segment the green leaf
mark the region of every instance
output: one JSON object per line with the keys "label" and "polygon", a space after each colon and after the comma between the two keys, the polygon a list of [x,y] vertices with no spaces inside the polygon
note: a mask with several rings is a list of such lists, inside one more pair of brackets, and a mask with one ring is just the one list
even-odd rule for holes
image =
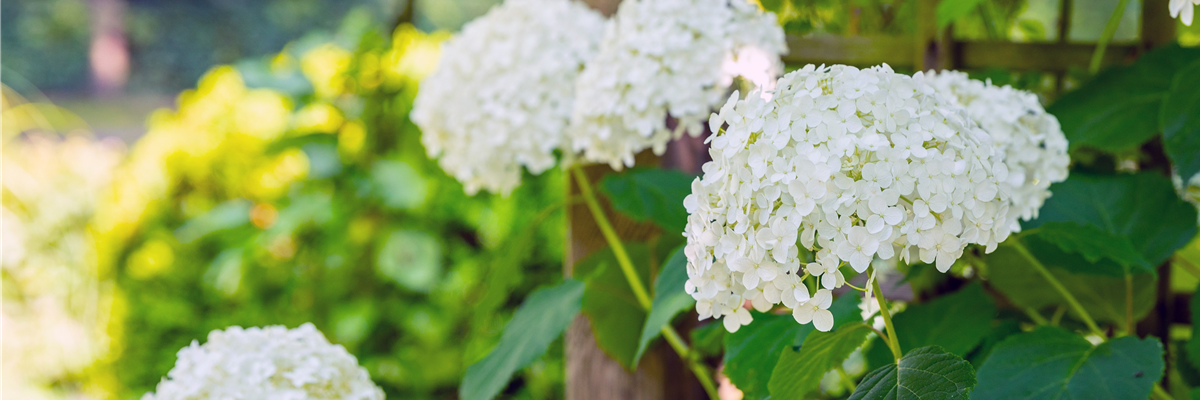
{"label": "green leaf", "polygon": [[[950,295],[937,298],[929,302],[911,305],[893,318],[893,325],[896,331],[902,353],[912,349],[934,345],[961,357],[966,357],[971,350],[975,348],[991,329],[991,322],[997,311],[997,307],[993,299],[983,291],[982,285],[974,283]],[[891,362],[893,357],[887,345],[879,338],[875,338],[874,343],[868,351],[868,359],[876,366]]]}
{"label": "green leaf", "polygon": [[[1063,253],[1051,244],[1018,238],[1012,238],[1008,240],[1022,240],[1033,254],[1051,254],[1058,250],[1057,257],[1037,257],[1096,321],[1123,323],[1125,319],[1125,295],[1126,287],[1124,279],[1092,274],[1071,273],[1068,269],[1049,264],[1058,259],[1066,259],[1074,255]],[[1069,313],[1074,313],[1056,289],[1030,264],[1028,260],[1010,246],[1003,245],[987,257],[989,282],[1019,308],[1040,310],[1050,306],[1067,308]],[[1151,274],[1133,275],[1134,298],[1133,307],[1135,320],[1142,318],[1154,307],[1156,292],[1156,278]],[[1040,243],[1041,249],[1035,248],[1035,243]]]}
{"label": "green leaf", "polygon": [[251,202],[243,199],[235,199],[216,205],[206,212],[189,220],[174,232],[176,237],[181,244],[187,244],[213,233],[245,225],[250,222],[250,216]]}
{"label": "green leaf", "polygon": [[850,400],[880,399],[913,400],[929,399],[948,400],[968,400],[968,394],[976,383],[974,370],[967,361],[936,346],[930,346],[913,350],[901,358],[898,363],[885,365],[867,374],[858,385]]}
{"label": "green leaf", "polygon": [[426,201],[428,191],[426,181],[412,166],[405,162],[396,160],[381,160],[374,163],[371,170],[371,180],[376,194],[382,201],[384,205],[390,208],[410,210],[418,208]]}
{"label": "green leaf", "polygon": [[[724,373],[734,385],[744,392],[744,399],[758,399],[767,398],[769,391],[769,382],[783,350],[788,346],[802,346],[806,339],[815,329],[811,324],[799,325],[790,314],[777,315],[752,312],[754,320],[751,324],[740,328],[737,332],[725,334]],[[844,294],[836,299],[829,309],[834,316],[834,330],[846,324],[860,321],[858,305],[861,298],[855,295]]]}
{"label": "green leaf", "polygon": [[1143,56],[1133,65],[1108,69],[1078,89],[1065,94],[1047,109],[1058,118],[1072,149],[1081,146],[1086,146],[1109,152],[1119,152],[1137,147],[1159,133],[1159,122],[1146,115],[1159,115],[1161,103],[1171,87],[1172,79],[1177,72],[1193,60],[1200,59],[1200,49],[1187,49],[1174,45],[1159,47]]}
{"label": "green leaf", "polygon": [[988,359],[979,369],[979,383],[971,397],[976,400],[1007,399],[1087,399],[1091,400],[1120,399],[1144,399],[1149,397],[1153,384],[1161,379],[1164,373],[1163,350],[1158,339],[1151,337],[1145,339],[1129,336],[1114,339],[1096,346],[1079,336],[1059,327],[1042,327],[1034,331],[1015,335],[998,344]]}
{"label": "green leaf", "polygon": [[1161,108],[1160,122],[1163,138],[1163,147],[1179,175],[1186,181],[1200,172],[1200,61],[1195,61],[1177,73]]}
{"label": "green leaf", "polygon": [[668,325],[673,317],[681,312],[689,309],[695,304],[695,300],[685,292],[685,284],[688,278],[686,268],[687,260],[682,247],[679,247],[665,264],[656,279],[654,290],[654,297],[650,311],[643,326],[637,349],[631,364],[636,365],[648,347],[650,342],[659,335],[662,329]]}
{"label": "green leaf", "polygon": [[1097,274],[1122,277],[1126,274],[1134,274],[1146,272],[1155,272],[1153,267],[1127,239],[1102,230],[1092,225],[1081,225],[1069,222],[1048,222],[1039,227],[1035,235],[1037,239],[1053,243],[1065,252],[1080,254],[1088,263],[1060,263],[1073,272]]}
{"label": "green leaf", "polygon": [[1020,320],[1010,318],[994,320],[991,324],[992,326],[989,332],[982,341],[978,349],[972,352],[968,359],[974,367],[978,368],[987,358],[996,345],[1008,337],[1021,332]]}
{"label": "green leaf", "polygon": [[[797,323],[791,315],[783,315],[752,313],[754,319],[752,323],[742,327],[737,332],[725,334],[724,373],[736,387],[743,391],[745,399],[760,399],[767,398],[769,391],[768,385],[773,370],[783,350],[794,343],[802,326]],[[811,332],[811,328],[806,330],[806,334]]]}
{"label": "green leaf", "polygon": [[958,19],[967,15],[977,8],[985,0],[944,0],[937,4],[936,12],[937,30],[945,29],[951,23]]}
{"label": "green leaf", "polygon": [[[639,335],[646,320],[646,313],[638,302],[611,249],[605,248],[593,253],[574,266],[575,276],[584,277],[587,286],[583,299],[582,311],[589,319],[592,331],[600,348],[611,358],[617,361],[628,370],[633,370],[636,365],[633,361],[639,344]],[[649,249],[642,243],[626,243],[625,247],[634,263],[649,261]],[[634,264],[643,283],[648,281],[648,266]]]}
{"label": "green leaf", "polygon": [[499,342],[493,350],[480,361],[468,367],[458,396],[467,400],[491,399],[501,392],[512,375],[544,354],[552,342],[560,336],[580,311],[585,286],[582,282],[567,278],[557,286],[539,289],[529,295],[505,327]]}
{"label": "green leaf", "polygon": [[652,220],[667,232],[682,233],[686,224],[687,214],[683,204],[684,198],[691,193],[691,183],[696,177],[676,170],[635,168],[619,174],[611,174],[604,177],[600,184],[600,188],[611,202],[615,209],[639,221]]}
{"label": "green leaf", "polygon": [[818,388],[825,373],[841,364],[852,352],[863,344],[868,334],[872,332],[871,328],[860,322],[856,322],[829,332],[812,332],[798,350],[788,349],[783,350],[770,378],[768,386],[772,398],[795,399],[803,398],[810,392]]}
{"label": "green leaf", "polygon": [[[1145,172],[1131,175],[1106,176],[1075,173],[1066,181],[1051,186],[1052,195],[1040,211],[1039,218],[1024,224],[1025,229],[1036,228],[1051,222],[1064,222],[1091,227],[1112,235],[1099,238],[1085,246],[1072,244],[1072,240],[1087,240],[1087,230],[1068,237],[1038,234],[1043,239],[1070,248],[1081,249],[1107,246],[1125,248],[1123,243],[1114,244],[1101,241],[1120,238],[1128,241],[1130,246],[1138,251],[1151,266],[1159,265],[1196,235],[1196,209],[1178,197],[1169,179],[1154,173]],[[1050,230],[1063,230],[1063,225]]]}
{"label": "green leaf", "polygon": [[425,232],[402,229],[397,229],[389,234],[377,253],[376,260],[376,268],[379,273],[391,279],[402,287],[418,292],[427,293],[434,288],[441,276],[443,264],[443,249],[441,244],[436,238]]}

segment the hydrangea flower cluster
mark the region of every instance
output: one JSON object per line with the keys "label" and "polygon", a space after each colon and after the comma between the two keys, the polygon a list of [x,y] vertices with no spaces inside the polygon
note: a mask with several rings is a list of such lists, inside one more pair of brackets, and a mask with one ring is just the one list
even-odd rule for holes
{"label": "hydrangea flower cluster", "polygon": [[[1193,175],[1185,185],[1181,176],[1179,176],[1177,172],[1172,172],[1172,181],[1181,198],[1195,206],[1200,212],[1200,174]],[[1200,225],[1200,217],[1198,217],[1197,224]]]}
{"label": "hydrangea flower cluster", "polygon": [[1193,20],[1194,10],[1194,6],[1200,6],[1200,0],[1171,0],[1169,4],[1169,12],[1172,18],[1179,18],[1185,25],[1190,26]]}
{"label": "hydrangea flower cluster", "polygon": [[[634,155],[648,148],[661,155],[668,142],[686,132],[694,136],[704,131],[702,123],[712,108],[721,103],[735,74],[744,75],[757,84],[766,84],[782,70],[779,55],[786,52],[784,34],[773,13],[764,13],[745,0],[626,0],[621,3],[614,19],[608,24],[599,52],[579,77],[571,128],[568,134],[574,151],[581,152],[586,161],[608,163],[615,169],[634,165]],[[667,125],[668,116],[676,120],[674,128]]]}
{"label": "hydrangea flower cluster", "polygon": [[274,399],[283,400],[383,400],[384,392],[372,382],[365,368],[359,366],[357,360],[340,345],[333,345],[312,325],[307,323],[291,331],[283,326],[244,329],[238,326],[209,333],[207,344],[200,345],[195,342],[179,351],[176,365],[158,385],[156,393],[147,393],[141,400],[219,399],[240,400]]}
{"label": "hydrangea flower cluster", "polygon": [[[686,289],[696,300],[700,317],[724,318],[724,326],[731,332],[751,322],[750,314],[741,306],[749,300],[756,309],[766,311],[778,303],[791,308],[797,321],[827,332],[833,326],[831,290],[846,284],[839,267],[845,263],[862,273],[876,256],[882,260],[919,258],[945,272],[971,242],[983,245],[990,251],[1010,234],[1008,168],[986,134],[967,117],[964,110],[937,93],[921,72],[911,76],[896,74],[886,65],[863,70],[847,66],[818,67],[810,65],[781,77],[770,101],[753,92],[742,101],[734,95],[710,120],[712,157],[684,203],[690,215],[685,233],[688,277]],[[817,280],[815,293],[803,282],[810,276]]]}
{"label": "hydrangea flower cluster", "polygon": [[441,168],[463,183],[467,192],[472,195],[482,189],[507,194],[520,183],[523,166],[536,175],[556,165],[554,151],[561,146],[569,121],[575,96],[575,81],[585,63],[596,53],[603,33],[604,17],[575,0],[508,0],[483,16],[467,24],[460,34],[445,43],[439,68],[423,81],[414,104],[412,119],[423,130],[422,141],[431,157],[440,157]]}
{"label": "hydrangea flower cluster", "polygon": [[1052,183],[1062,182],[1067,178],[1070,159],[1067,153],[1068,142],[1057,119],[1053,115],[1046,112],[1034,94],[1007,86],[1001,87],[969,78],[966,73],[954,71],[929,74],[928,80],[939,92],[966,109],[972,120],[991,137],[993,146],[1004,154],[1004,160],[1009,172],[1007,183],[1012,189],[1010,201],[1010,226],[1013,232],[1021,231],[1018,219],[1027,220],[1037,218],[1038,212],[1051,193],[1048,189]]}

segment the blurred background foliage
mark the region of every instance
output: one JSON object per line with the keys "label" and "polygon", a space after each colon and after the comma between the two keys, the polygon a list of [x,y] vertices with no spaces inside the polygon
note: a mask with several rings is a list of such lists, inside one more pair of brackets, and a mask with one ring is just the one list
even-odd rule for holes
{"label": "blurred background foliage", "polygon": [[[407,117],[418,81],[436,65],[439,43],[465,22],[483,13],[498,0],[402,0],[124,1],[123,24],[130,57],[128,80],[117,98],[90,95],[89,54],[93,0],[11,0],[0,3],[0,37],[4,38],[2,117],[3,123],[3,395],[23,399],[93,398],[137,399],[172,367],[177,350],[225,326],[313,323],[334,342],[347,346],[392,398],[452,398],[465,368],[489,352],[521,299],[536,287],[559,279],[563,253],[563,177],[555,171],[531,177],[510,196],[468,196],[426,156],[416,128]],[[903,35],[912,33],[912,0],[760,0],[796,35]],[[1062,0],[982,0],[950,20],[955,37],[972,40],[1055,41]],[[514,380],[505,393],[517,398],[558,398],[562,392],[561,345]],[[1070,41],[1093,42],[1117,0],[1094,0],[1094,7],[1072,7]],[[1056,82],[1039,72],[971,71],[975,77],[1045,93],[1055,92]],[[1116,40],[1135,41],[1141,2],[1132,0]],[[136,133],[113,138],[103,129],[115,113]],[[1182,45],[1200,45],[1200,26],[1178,28]],[[144,105],[123,96],[139,93],[165,95]],[[1177,284],[1180,291],[1194,288],[1194,280]],[[1200,241],[1187,250],[1200,255]]]}

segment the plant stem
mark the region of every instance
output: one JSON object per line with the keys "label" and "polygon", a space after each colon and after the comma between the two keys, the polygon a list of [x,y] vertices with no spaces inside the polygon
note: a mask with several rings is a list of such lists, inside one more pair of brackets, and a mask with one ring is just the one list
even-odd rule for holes
{"label": "plant stem", "polygon": [[1125,12],[1128,0],[1120,0],[1116,8],[1111,15],[1105,26],[1104,30],[1094,51],[1089,66],[1089,72],[1094,75],[1099,71],[1106,49],[1109,43],[1114,36],[1122,18]]}
{"label": "plant stem", "polygon": [[[637,273],[619,237],[616,233],[600,205],[595,195],[590,183],[580,167],[574,167],[570,169],[577,182],[582,196],[590,211],[595,221],[613,252],[634,294],[642,308],[649,312],[652,304],[645,287]],[[719,398],[711,373],[699,360],[692,356],[691,351],[673,327],[667,325],[660,330],[663,336],[684,362],[688,364],[710,398],[715,399]]]}
{"label": "plant stem", "polygon": [[1159,400],[1175,400],[1167,391],[1162,388],[1160,384],[1156,382],[1153,387],[1152,392],[1153,397]]}
{"label": "plant stem", "polygon": [[845,371],[843,367],[839,365],[836,369],[841,379],[840,379],[847,389],[847,393],[852,393],[856,390],[856,386],[854,382]]}
{"label": "plant stem", "polygon": [[651,304],[651,300],[624,247],[622,242],[612,226],[600,205],[587,178],[580,167],[573,167],[572,171],[585,201],[593,216],[597,226],[608,243],[634,294],[642,308],[649,310]]}
{"label": "plant stem", "polygon": [[687,345],[673,328],[669,325],[663,328],[662,333],[664,337],[686,363],[700,382],[710,399],[719,399],[718,392],[711,373],[706,366],[693,357],[691,352]]}
{"label": "plant stem", "polygon": [[879,278],[872,281],[874,294],[879,305],[881,314],[884,319],[887,332],[887,343],[897,363],[902,356],[898,343],[898,339],[894,328],[889,310],[878,282]]}
{"label": "plant stem", "polygon": [[1174,257],[1175,263],[1173,264],[1180,267],[1187,272],[1195,277],[1200,278],[1200,269],[1189,261],[1182,257],[1178,255]]}
{"label": "plant stem", "polygon": [[1036,323],[1039,325],[1048,325],[1051,323],[1043,317],[1036,309],[1030,308],[1025,308],[1024,310],[1029,317]]}
{"label": "plant stem", "polygon": [[1034,267],[1060,294],[1068,303],[1093,333],[1099,336],[1103,340],[1107,338],[1104,332],[1099,328],[1091,317],[1087,312],[1071,293],[1048,271],[1044,265],[1031,254],[1021,241],[1017,240],[1006,241],[1026,258]]}

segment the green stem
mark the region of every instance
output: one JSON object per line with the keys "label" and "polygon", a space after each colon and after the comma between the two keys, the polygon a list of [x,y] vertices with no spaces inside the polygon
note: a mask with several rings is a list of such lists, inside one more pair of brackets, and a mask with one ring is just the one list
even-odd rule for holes
{"label": "green stem", "polygon": [[1021,241],[1017,240],[1011,240],[1006,242],[1012,246],[1027,259],[1030,263],[1060,294],[1068,303],[1079,316],[1092,332],[1103,340],[1107,337],[1087,312],[1071,293],[1048,271],[1044,265],[1031,254]]}
{"label": "green stem", "polygon": [[1122,18],[1125,12],[1128,0],[1120,0],[1116,8],[1111,15],[1105,26],[1104,30],[1094,51],[1089,66],[1089,71],[1092,75],[1098,73],[1107,47],[1109,43],[1114,36]]}
{"label": "green stem", "polygon": [[[642,308],[648,311],[651,309],[652,302],[626,251],[622,242],[616,233],[599,203],[590,183],[580,167],[572,167],[571,171],[580,189],[581,194],[602,234],[608,243],[634,294]],[[673,327],[666,325],[661,331],[663,336],[684,362],[686,362],[704,388],[708,396],[713,399],[719,398],[712,376],[707,367],[692,355],[691,351]]]}
{"label": "green stem", "polygon": [[855,383],[845,371],[843,367],[839,365],[836,369],[846,389],[847,389],[847,393],[854,393],[856,389]]}
{"label": "green stem", "polygon": [[671,346],[689,366],[689,367],[700,382],[710,399],[720,399],[719,395],[711,373],[708,368],[695,359],[687,345],[673,328],[668,325],[662,329],[662,334]]}
{"label": "green stem", "polygon": [[887,333],[887,343],[897,363],[902,356],[898,343],[898,339],[894,328],[889,310],[878,282],[878,278],[872,281],[872,287],[877,301],[880,307],[880,312],[884,320]]}
{"label": "green stem", "polygon": [[600,205],[587,178],[580,167],[574,167],[572,172],[578,184],[581,193],[599,229],[611,248],[620,267],[631,287],[641,307],[648,310],[651,305],[651,300],[624,247],[622,242],[612,226]]}
{"label": "green stem", "polygon": [[1155,398],[1159,400],[1175,400],[1167,391],[1162,388],[1160,384],[1156,382],[1153,387],[1152,393]]}

